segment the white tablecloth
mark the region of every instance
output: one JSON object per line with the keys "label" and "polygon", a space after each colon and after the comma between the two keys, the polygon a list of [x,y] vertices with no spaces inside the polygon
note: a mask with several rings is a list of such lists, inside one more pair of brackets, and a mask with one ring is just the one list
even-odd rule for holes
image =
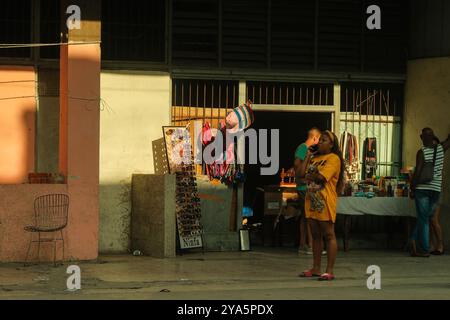
{"label": "white tablecloth", "polygon": [[375,197],[370,199],[361,197],[339,197],[337,204],[337,213],[347,215],[366,215],[389,216],[405,216],[416,217],[416,211],[414,201],[407,197],[401,197],[397,198],[393,197]]}

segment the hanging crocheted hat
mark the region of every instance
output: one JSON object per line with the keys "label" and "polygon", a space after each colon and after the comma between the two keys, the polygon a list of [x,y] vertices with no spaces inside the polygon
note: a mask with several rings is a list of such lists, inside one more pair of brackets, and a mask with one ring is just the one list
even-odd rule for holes
{"label": "hanging crocheted hat", "polygon": [[236,132],[240,130],[243,130],[249,127],[254,121],[254,116],[250,101],[235,108],[227,115],[226,119],[227,129],[230,129],[231,132]]}

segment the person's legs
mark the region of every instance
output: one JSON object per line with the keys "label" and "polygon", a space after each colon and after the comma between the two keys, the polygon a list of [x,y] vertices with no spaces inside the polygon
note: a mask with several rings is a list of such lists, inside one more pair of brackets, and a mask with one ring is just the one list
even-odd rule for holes
{"label": "person's legs", "polygon": [[306,243],[306,237],[307,223],[306,218],[304,214],[303,213],[301,217],[300,215],[300,236],[299,249],[305,249]]}
{"label": "person's legs", "polygon": [[306,227],[306,245],[310,248],[312,248],[313,241],[311,227],[308,223],[305,223]]}
{"label": "person's legs", "polygon": [[433,221],[436,215],[432,215],[434,216],[430,219],[430,229],[429,234],[430,234],[429,238],[430,246],[430,250],[436,250],[437,246],[437,239],[436,235],[435,222]]}
{"label": "person's legs", "polygon": [[443,244],[442,229],[440,225],[439,218],[440,220],[440,209],[439,202],[438,204],[439,198],[438,193],[434,193],[431,200],[432,214],[432,216],[430,220],[430,230],[433,236],[433,242],[434,252],[442,253],[444,251]]}
{"label": "person's legs", "polygon": [[308,223],[310,226],[312,234],[312,238],[313,260],[313,268],[310,270],[315,274],[320,274],[321,272],[321,253],[323,245],[322,241],[322,237],[320,225],[320,222],[316,220],[311,219],[307,219]]}
{"label": "person's legs", "polygon": [[312,238],[310,228],[305,215],[305,195],[304,193],[299,191],[298,194],[299,198],[298,205],[299,203],[300,217],[300,222],[299,227],[300,231],[299,244],[299,250],[306,250],[306,249],[311,247],[312,245]]}
{"label": "person's legs", "polygon": [[[410,236],[411,246],[410,251],[411,249],[411,254],[413,255],[417,254],[416,244],[418,240],[418,229],[417,216],[416,219],[414,227],[412,229]],[[418,211],[417,208],[416,211]]]}
{"label": "person's legs", "polygon": [[321,221],[320,224],[322,233],[324,236],[326,240],[327,246],[327,264],[326,273],[331,274],[333,274],[333,270],[337,254],[337,244],[334,227],[334,223],[330,221]]}
{"label": "person's legs", "polygon": [[417,215],[416,227],[413,233],[413,239],[420,242],[421,247],[424,254],[428,254],[429,250],[429,223],[431,206],[430,205],[430,197],[431,191],[423,190],[416,190],[415,196],[415,200]]}
{"label": "person's legs", "polygon": [[430,230],[432,231],[433,237],[433,244],[434,250],[440,252],[441,254],[444,250],[443,246],[442,229],[440,225],[439,219],[440,217],[440,207],[437,207],[435,213],[431,219]]}

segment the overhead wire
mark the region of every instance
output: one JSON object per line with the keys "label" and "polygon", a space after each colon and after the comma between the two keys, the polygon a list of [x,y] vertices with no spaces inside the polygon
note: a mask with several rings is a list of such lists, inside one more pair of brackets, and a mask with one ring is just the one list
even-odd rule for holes
{"label": "overhead wire", "polygon": [[27,48],[44,47],[55,46],[61,46],[74,45],[95,44],[99,44],[102,42],[100,41],[72,41],[70,42],[46,43],[1,43],[0,45],[0,49],[6,49]]}

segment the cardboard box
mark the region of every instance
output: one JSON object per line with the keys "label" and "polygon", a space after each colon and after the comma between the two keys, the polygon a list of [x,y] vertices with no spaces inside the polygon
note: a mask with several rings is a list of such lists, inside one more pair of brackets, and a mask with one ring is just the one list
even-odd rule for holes
{"label": "cardboard box", "polygon": [[279,214],[281,209],[282,209],[282,189],[278,186],[266,186],[264,189],[264,215],[277,215]]}

